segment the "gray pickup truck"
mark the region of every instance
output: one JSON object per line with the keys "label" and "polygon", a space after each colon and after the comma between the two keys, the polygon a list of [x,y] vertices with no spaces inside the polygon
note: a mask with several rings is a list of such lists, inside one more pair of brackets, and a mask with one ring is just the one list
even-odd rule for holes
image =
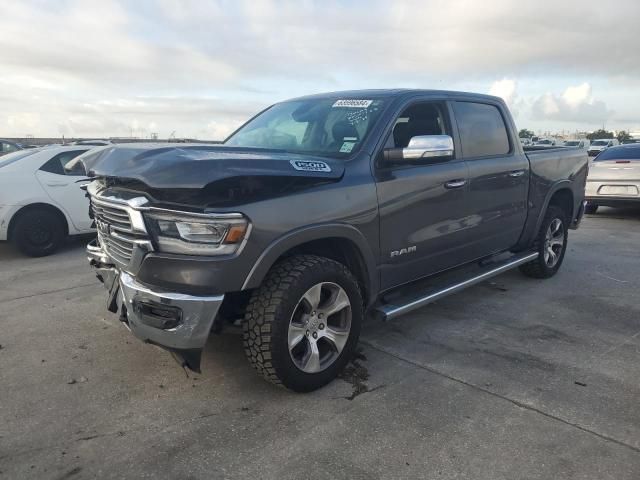
{"label": "gray pickup truck", "polygon": [[353,355],[365,317],[389,319],[515,267],[533,278],[549,278],[559,270],[566,252],[568,229],[576,228],[582,216],[588,157],[583,149],[533,147],[525,153],[506,105],[500,98],[468,93],[425,90],[377,90],[341,92],[304,97],[272,105],[248,121],[221,144],[146,145],[134,144],[103,147],[78,157],[93,180],[87,187],[98,238],[87,247],[90,263],[109,292],[107,305],[139,340],[170,350],[183,366],[199,372],[202,351],[209,334],[230,325],[242,326],[244,348],[250,363],[268,380],[296,391],[312,391],[333,380]]}

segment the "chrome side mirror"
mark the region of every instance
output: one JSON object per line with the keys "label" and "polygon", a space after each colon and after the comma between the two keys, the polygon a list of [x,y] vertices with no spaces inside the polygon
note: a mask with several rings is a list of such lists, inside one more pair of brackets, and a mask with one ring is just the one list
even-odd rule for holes
{"label": "chrome side mirror", "polygon": [[425,135],[423,136],[416,136],[411,138],[406,148],[400,148],[386,149],[384,152],[384,159],[385,163],[395,163],[399,162],[434,158],[451,157],[454,153],[454,146],[452,137],[448,135]]}
{"label": "chrome side mirror", "polygon": [[452,156],[454,151],[453,139],[448,135],[426,135],[424,136],[416,136],[411,138],[407,147],[403,149],[403,159],[411,159]]}

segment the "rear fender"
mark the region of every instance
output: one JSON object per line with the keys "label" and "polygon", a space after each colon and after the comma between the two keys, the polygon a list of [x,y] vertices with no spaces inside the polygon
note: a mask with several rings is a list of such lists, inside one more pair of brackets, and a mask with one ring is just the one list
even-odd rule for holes
{"label": "rear fender", "polygon": [[521,237],[513,251],[520,251],[530,247],[532,242],[541,226],[549,204],[554,194],[560,190],[564,189],[568,189],[572,192],[574,199],[574,203],[571,214],[571,223],[573,223],[574,212],[577,212],[579,205],[575,205],[576,197],[573,190],[574,184],[572,181],[565,179],[554,183],[548,191],[538,210],[534,207],[530,209]]}

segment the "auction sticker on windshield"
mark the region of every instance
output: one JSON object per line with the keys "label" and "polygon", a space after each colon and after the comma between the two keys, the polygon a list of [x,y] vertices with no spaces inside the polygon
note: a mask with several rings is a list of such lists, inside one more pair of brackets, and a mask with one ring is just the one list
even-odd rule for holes
{"label": "auction sticker on windshield", "polygon": [[350,153],[355,145],[355,142],[344,142],[341,147],[339,151],[341,153]]}
{"label": "auction sticker on windshield", "polygon": [[331,106],[334,108],[340,107],[347,108],[368,108],[373,102],[372,100],[352,99],[342,99],[337,101]]}

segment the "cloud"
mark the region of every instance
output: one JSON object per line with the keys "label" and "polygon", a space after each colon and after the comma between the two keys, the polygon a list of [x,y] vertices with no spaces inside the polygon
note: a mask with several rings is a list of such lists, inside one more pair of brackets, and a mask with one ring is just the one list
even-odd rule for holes
{"label": "cloud", "polygon": [[[622,77],[628,86],[619,87],[633,96],[640,81],[640,58],[621,46],[636,45],[640,39],[636,25],[640,12],[638,0],[612,0],[604,10],[598,3],[574,0],[525,2],[492,0],[489,4],[470,0],[340,1],[257,0],[209,1],[160,0],[156,2],[129,2],[122,0],[4,1],[0,18],[0,135],[52,135],[60,124],[68,131],[116,134],[102,129],[116,128],[121,136],[136,121],[143,130],[153,121],[161,137],[176,129],[189,136],[221,131],[219,125],[234,125],[241,120],[239,113],[227,111],[235,104],[247,115],[276,100],[307,93],[352,88],[405,86],[447,88],[459,85],[485,85],[499,78],[490,90],[506,98],[514,110],[522,115],[524,96],[518,93],[532,78],[548,88],[562,78],[584,78],[592,84]],[[586,109],[594,118],[602,104],[581,100],[580,85],[577,91],[543,99],[539,112],[559,110],[552,118],[566,118],[569,113]]]}
{"label": "cloud", "polygon": [[532,105],[532,118],[539,120],[550,120],[588,124],[602,124],[613,115],[613,111],[609,110],[605,102],[593,98],[591,87],[587,82],[576,86],[570,86],[561,94],[547,93],[537,98]]}

